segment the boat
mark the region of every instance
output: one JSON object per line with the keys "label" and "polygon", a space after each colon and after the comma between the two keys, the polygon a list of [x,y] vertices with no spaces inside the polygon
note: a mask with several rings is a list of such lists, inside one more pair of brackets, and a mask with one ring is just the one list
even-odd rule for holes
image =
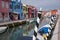
{"label": "boat", "polygon": [[8,28],[5,26],[1,27],[0,28],[0,33],[6,32],[4,31]]}

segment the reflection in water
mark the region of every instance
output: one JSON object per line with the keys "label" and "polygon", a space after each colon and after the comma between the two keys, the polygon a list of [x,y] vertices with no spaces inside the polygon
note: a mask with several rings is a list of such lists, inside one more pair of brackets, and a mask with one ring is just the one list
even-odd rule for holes
{"label": "reflection in water", "polygon": [[34,23],[30,23],[28,24],[22,25],[14,27],[11,27],[7,29],[4,33],[0,34],[0,40],[16,40],[22,37],[23,36],[31,35],[29,34],[30,32],[34,27]]}

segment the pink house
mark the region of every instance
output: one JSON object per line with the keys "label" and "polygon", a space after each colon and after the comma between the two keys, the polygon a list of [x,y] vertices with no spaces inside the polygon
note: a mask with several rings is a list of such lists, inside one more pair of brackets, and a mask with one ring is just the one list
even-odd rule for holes
{"label": "pink house", "polygon": [[0,15],[0,21],[4,22],[9,20],[9,14],[10,8],[9,4],[10,0],[0,0],[0,13],[1,17]]}

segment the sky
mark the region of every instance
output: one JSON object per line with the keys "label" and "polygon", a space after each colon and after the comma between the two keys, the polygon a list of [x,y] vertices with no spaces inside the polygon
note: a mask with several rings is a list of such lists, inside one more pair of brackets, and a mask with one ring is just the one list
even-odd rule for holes
{"label": "sky", "polygon": [[60,0],[21,0],[21,2],[25,4],[34,6],[39,10],[41,7],[42,9],[43,10],[47,10],[56,9],[60,9]]}

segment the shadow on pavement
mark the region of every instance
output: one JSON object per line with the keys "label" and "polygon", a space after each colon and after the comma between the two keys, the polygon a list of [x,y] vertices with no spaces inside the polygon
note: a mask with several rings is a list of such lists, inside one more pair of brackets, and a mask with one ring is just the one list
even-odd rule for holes
{"label": "shadow on pavement", "polygon": [[[22,37],[18,37],[17,40],[32,40],[32,37],[26,36],[20,36]],[[36,40],[38,40],[37,38]]]}

